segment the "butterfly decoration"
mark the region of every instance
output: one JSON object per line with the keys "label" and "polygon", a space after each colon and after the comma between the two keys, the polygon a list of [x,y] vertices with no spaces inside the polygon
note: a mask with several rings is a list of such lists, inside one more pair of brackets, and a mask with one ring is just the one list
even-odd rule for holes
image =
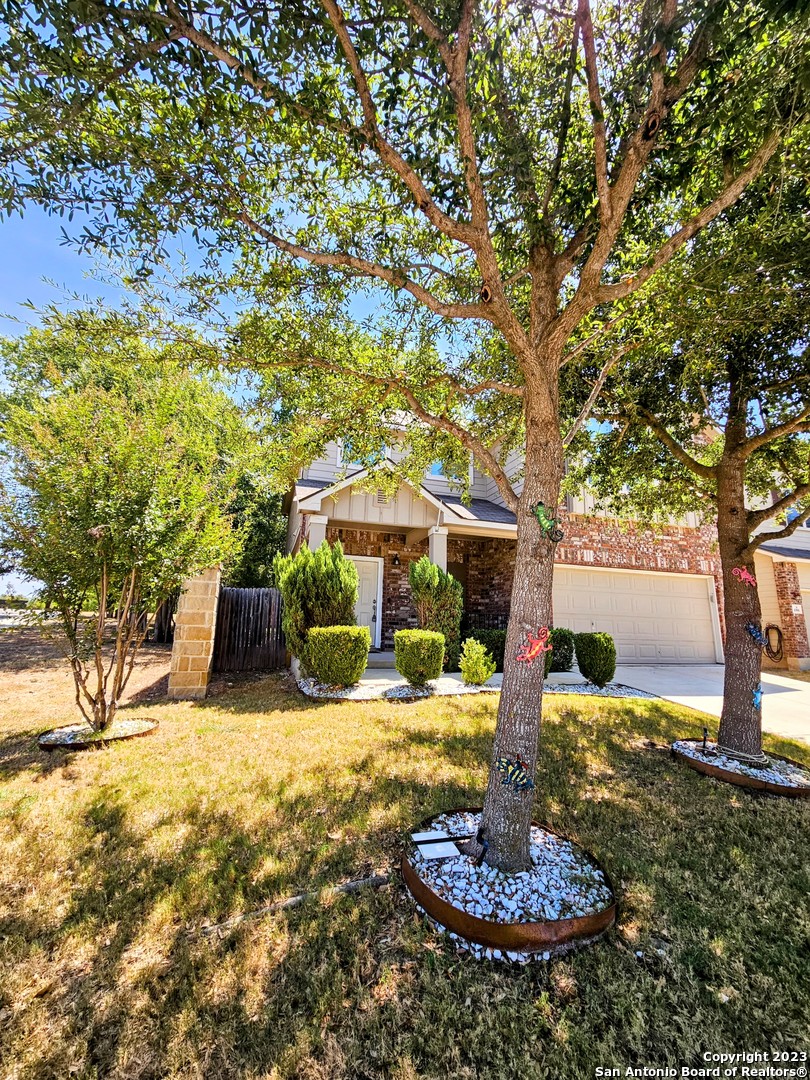
{"label": "butterfly decoration", "polygon": [[560,528],[558,519],[552,516],[549,512],[544,503],[540,501],[532,508],[531,512],[536,518],[545,537],[555,543],[563,539],[564,534],[562,529]]}
{"label": "butterfly decoration", "polygon": [[754,690],[752,698],[753,702],[753,707],[758,710],[761,706],[763,691],[761,681]]}
{"label": "butterfly decoration", "polygon": [[522,791],[535,788],[534,782],[528,774],[526,764],[519,757],[514,761],[506,757],[499,757],[496,762],[496,768],[503,775],[502,785],[513,785],[517,791]]}
{"label": "butterfly decoration", "polygon": [[548,641],[549,635],[549,631],[548,627],[542,627],[537,630],[537,635],[529,634],[527,638],[527,642],[522,645],[516,657],[516,661],[524,661],[531,665],[534,660],[543,653],[550,651],[553,645]]}
{"label": "butterfly decoration", "polygon": [[756,580],[748,570],[746,567],[734,567],[731,574],[736,577],[742,582],[755,588],[757,584]]}
{"label": "butterfly decoration", "polygon": [[748,623],[746,627],[747,630],[750,635],[760,647],[764,648],[767,644],[767,639],[760,628],[753,623]]}

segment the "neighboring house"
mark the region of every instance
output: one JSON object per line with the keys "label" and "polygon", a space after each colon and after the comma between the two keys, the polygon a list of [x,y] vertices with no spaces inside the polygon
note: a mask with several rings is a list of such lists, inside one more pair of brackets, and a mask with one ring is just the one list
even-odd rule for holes
{"label": "neighboring house", "polygon": [[[506,627],[512,582],[516,531],[515,515],[506,508],[493,481],[471,465],[470,503],[466,506],[437,467],[428,473],[418,491],[403,482],[393,499],[380,490],[363,490],[367,472],[343,460],[341,443],[330,443],[324,456],[304,471],[285,503],[289,514],[288,551],[296,550],[304,540],[314,549],[323,539],[340,540],[347,555],[356,562],[360,581],[357,621],[371,629],[373,648],[391,649],[395,630],[417,625],[408,582],[408,564],[425,554],[463,583],[466,626]],[[560,515],[565,538],[557,545],[553,594],[554,624],[576,631],[605,630],[614,637],[620,664],[719,663],[723,660],[722,583],[714,530],[689,515],[686,523],[650,530],[632,522],[613,520],[594,512],[591,500],[569,498]],[[768,546],[756,559],[765,621],[781,626],[785,642],[784,667],[810,667],[806,611],[810,617],[810,528],[789,544]]]}

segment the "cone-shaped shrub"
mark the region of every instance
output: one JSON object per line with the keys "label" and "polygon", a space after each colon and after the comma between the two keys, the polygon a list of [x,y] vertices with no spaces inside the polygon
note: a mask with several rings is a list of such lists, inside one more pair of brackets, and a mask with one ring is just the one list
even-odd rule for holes
{"label": "cone-shaped shrub", "polygon": [[314,627],[337,626],[353,626],[356,622],[354,611],[358,593],[358,576],[355,564],[345,557],[339,540],[332,546],[325,539],[314,553],[305,545],[295,555],[277,556],[273,565],[276,583],[282,595],[282,625],[288,649],[308,668],[307,647],[308,631]]}
{"label": "cone-shaped shrub", "polygon": [[416,608],[420,628],[440,633],[445,637],[445,670],[458,671],[460,629],[463,607],[463,586],[452,576],[431,562],[426,555],[409,566],[409,581],[413,602]]}

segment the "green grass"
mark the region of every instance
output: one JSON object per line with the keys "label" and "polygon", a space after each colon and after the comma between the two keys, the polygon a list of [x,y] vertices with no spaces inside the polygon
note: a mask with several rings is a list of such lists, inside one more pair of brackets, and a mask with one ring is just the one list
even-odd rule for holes
{"label": "green grass", "polygon": [[[11,1077],[238,1077],[317,1080],[511,1077],[586,1080],[598,1066],[700,1065],[703,1051],[807,1047],[810,1026],[809,806],[755,795],[698,776],[653,747],[702,730],[702,716],[661,702],[555,696],[546,702],[536,815],[592,850],[614,878],[620,901],[620,924],[599,943],[567,957],[525,969],[483,964],[456,954],[418,916],[400,883],[242,923],[221,938],[202,938],[194,929],[287,896],[394,866],[406,831],[429,812],[480,801],[494,726],[495,697],[447,698],[407,705],[307,702],[274,676],[198,705],[161,704],[138,710],[161,720],[156,734],[100,750],[46,755],[35,748],[34,735],[44,726],[19,697],[0,705],[0,1074]],[[810,748],[767,737],[766,746],[810,763]]]}

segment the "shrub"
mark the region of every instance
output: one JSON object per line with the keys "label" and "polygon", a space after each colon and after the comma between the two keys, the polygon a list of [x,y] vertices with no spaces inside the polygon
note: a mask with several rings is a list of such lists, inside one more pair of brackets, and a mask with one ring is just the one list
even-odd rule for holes
{"label": "shrub", "polygon": [[472,685],[483,685],[495,673],[496,665],[491,655],[481,643],[472,637],[469,637],[464,641],[460,657],[460,670],[465,684]]}
{"label": "shrub", "polygon": [[344,626],[314,627],[308,631],[306,650],[308,667],[320,683],[330,686],[350,686],[357,682],[365,670],[371,642],[370,633],[366,626]]}
{"label": "shrub", "polygon": [[453,671],[458,670],[460,629],[463,607],[463,588],[460,582],[430,561],[426,555],[411,564],[409,568],[409,581],[420,628],[441,633],[445,640],[445,669]]}
{"label": "shrub", "polygon": [[568,629],[562,627],[552,629],[550,633],[550,639],[552,646],[552,650],[546,654],[545,669],[544,675],[548,675],[550,671],[557,672],[570,671],[573,665],[575,645],[575,635]]}
{"label": "shrub", "polygon": [[445,640],[442,634],[434,631],[413,629],[396,631],[394,635],[395,663],[397,671],[414,686],[420,687],[441,675],[445,646]]}
{"label": "shrub", "polygon": [[506,630],[490,630],[474,629],[469,632],[468,637],[473,639],[483,645],[492,657],[495,663],[497,672],[503,672],[506,637]]}
{"label": "shrub", "polygon": [[600,687],[604,686],[614,677],[616,665],[616,653],[615,644],[611,635],[601,632],[581,633],[575,635],[575,645],[577,662],[581,673],[590,681]]}
{"label": "shrub", "polygon": [[344,556],[342,546],[338,540],[332,547],[325,539],[314,553],[305,545],[294,555],[276,556],[273,567],[276,583],[281,593],[283,603],[282,626],[288,648],[308,669],[307,648],[308,631],[314,627],[345,626],[356,625],[354,610],[358,593],[358,577],[355,565]]}

